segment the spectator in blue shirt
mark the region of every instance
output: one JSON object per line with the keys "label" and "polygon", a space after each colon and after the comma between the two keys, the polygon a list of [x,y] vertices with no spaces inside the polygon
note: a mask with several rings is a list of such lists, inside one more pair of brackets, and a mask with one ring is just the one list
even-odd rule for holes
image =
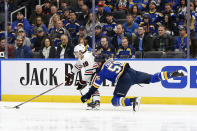
{"label": "spectator in blue shirt", "polygon": [[142,17],[141,12],[137,5],[134,4],[130,9],[129,7],[129,13],[132,15],[134,22],[137,22],[135,23],[140,24],[141,20],[142,22]]}
{"label": "spectator in blue shirt", "polygon": [[65,26],[66,28],[69,32],[71,36],[71,38],[75,38],[78,32],[79,32],[80,22],[77,20],[76,15],[74,11],[70,11],[70,19],[66,25]]}
{"label": "spectator in blue shirt", "polygon": [[31,48],[26,45],[24,45],[23,41],[24,43],[24,41],[22,36],[18,36],[16,40],[15,56],[15,58],[31,58]]}
{"label": "spectator in blue shirt", "polygon": [[127,14],[126,18],[127,20],[128,21],[123,24],[124,28],[124,31],[130,36],[136,36],[137,31],[138,27],[138,24],[134,22],[134,20],[131,14]]}
{"label": "spectator in blue shirt", "polygon": [[145,14],[149,14],[150,16],[150,24],[154,24],[153,25],[155,24],[159,26],[163,16],[160,12],[158,12],[156,8],[157,6],[156,2],[152,0],[149,5],[149,11]]}
{"label": "spectator in blue shirt", "polygon": [[151,24],[150,23],[150,15],[149,14],[145,14],[143,17],[143,21],[141,22],[140,22],[139,26],[143,26],[145,29],[146,33],[153,35],[157,34],[156,33],[156,29],[155,25]]}
{"label": "spectator in blue shirt", "polygon": [[20,12],[18,12],[17,15],[17,20],[12,23],[12,29],[16,32],[17,31],[17,27],[18,23],[22,23],[25,31],[28,37],[30,37],[31,31],[31,27],[29,22],[25,17],[24,19],[24,15]]}
{"label": "spectator in blue shirt", "polygon": [[135,51],[133,47],[134,46],[129,45],[128,42],[128,38],[126,37],[124,37],[120,40],[122,40],[122,43],[120,47],[116,53],[116,58],[134,58]]}
{"label": "spectator in blue shirt", "polygon": [[180,26],[178,27],[179,29],[179,37],[176,38],[174,46],[175,51],[182,51],[186,53],[187,51],[187,38],[186,27],[184,26]]}
{"label": "spectator in blue shirt", "polygon": [[97,48],[95,49],[97,49],[96,54],[98,55],[102,54],[103,55],[107,58],[113,58],[115,53],[114,47],[110,44],[109,45],[108,38],[105,36],[101,38],[101,46],[100,46]]}
{"label": "spectator in blue shirt", "polygon": [[107,13],[106,18],[106,23],[104,23],[103,28],[103,30],[104,34],[105,34],[109,37],[111,37],[115,34],[114,29],[117,23],[114,21],[112,13]]}

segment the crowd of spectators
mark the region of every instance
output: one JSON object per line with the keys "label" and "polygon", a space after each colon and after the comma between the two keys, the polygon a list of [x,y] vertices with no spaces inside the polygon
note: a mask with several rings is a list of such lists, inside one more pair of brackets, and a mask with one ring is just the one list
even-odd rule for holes
{"label": "crowd of spectators", "polygon": [[[164,55],[169,52],[180,52],[187,53],[187,32],[186,28],[187,22],[187,9],[186,11],[187,4],[187,0],[95,0],[96,5],[95,14],[95,54],[103,54],[107,57],[120,58],[135,58],[137,57],[136,53],[141,53],[151,51],[159,51]],[[4,27],[8,27],[8,58],[57,58],[74,58],[73,52],[74,48],[77,44],[84,44],[87,50],[92,51],[94,43],[92,40],[92,32],[93,28],[92,19],[93,19],[92,0],[77,0],[77,4],[74,6],[70,6],[70,3],[66,0],[61,0],[58,7],[56,0],[44,0],[44,5],[39,5],[33,0],[25,0],[27,1],[19,0],[8,0],[8,7],[9,13],[17,8],[21,5],[19,3],[17,7],[16,1],[22,3],[28,7],[28,15],[26,19],[24,16],[24,12],[19,11],[16,16],[16,20],[9,22],[6,26],[1,23],[0,30],[0,51],[5,51],[5,34]],[[190,25],[191,36],[196,40],[197,22],[197,0],[191,0],[190,7],[191,20]],[[4,4],[3,0],[0,0],[0,17],[4,12]]]}

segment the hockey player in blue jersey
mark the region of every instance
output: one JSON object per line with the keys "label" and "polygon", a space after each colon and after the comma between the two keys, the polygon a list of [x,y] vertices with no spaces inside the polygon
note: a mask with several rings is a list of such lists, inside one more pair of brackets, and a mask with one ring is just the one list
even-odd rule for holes
{"label": "hockey player in blue jersey", "polygon": [[130,67],[128,63],[122,63],[115,61],[112,59],[105,60],[105,56],[100,55],[95,57],[95,60],[99,66],[99,69],[97,75],[93,79],[92,85],[88,92],[80,98],[83,103],[87,101],[96,90],[101,86],[102,82],[106,79],[114,83],[117,82],[115,89],[113,93],[113,97],[111,101],[113,106],[133,106],[133,111],[137,111],[139,107],[140,101],[140,97],[128,98],[125,97],[127,93],[131,86],[135,84],[139,84],[143,83],[146,84],[158,82],[164,80],[175,77],[181,77],[186,76],[184,72],[180,70],[172,72],[166,72],[168,71],[156,73],[154,75],[143,72],[137,71],[131,68]]}

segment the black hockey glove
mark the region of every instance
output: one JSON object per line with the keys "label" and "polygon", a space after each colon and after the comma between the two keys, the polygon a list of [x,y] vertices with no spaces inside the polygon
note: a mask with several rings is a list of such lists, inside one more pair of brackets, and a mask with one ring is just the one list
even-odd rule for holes
{"label": "black hockey glove", "polygon": [[170,73],[169,75],[172,77],[181,77],[185,76],[183,72],[181,70],[177,70],[175,71]]}
{"label": "black hockey glove", "polygon": [[81,101],[84,103],[85,102],[91,98],[91,94],[89,93],[87,93],[81,97]]}
{"label": "black hockey glove", "polygon": [[90,99],[92,95],[92,94],[98,89],[92,86],[86,94],[81,97],[81,100],[83,103]]}
{"label": "black hockey glove", "polygon": [[74,75],[75,74],[67,73],[65,76],[65,83],[66,85],[70,85],[73,79]]}
{"label": "black hockey glove", "polygon": [[85,88],[87,86],[87,82],[82,80],[82,79],[75,85],[79,86],[77,88],[77,90],[81,90]]}

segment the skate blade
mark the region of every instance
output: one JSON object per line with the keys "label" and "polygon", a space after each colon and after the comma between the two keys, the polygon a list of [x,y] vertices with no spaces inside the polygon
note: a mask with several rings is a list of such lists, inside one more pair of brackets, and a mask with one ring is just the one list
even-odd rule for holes
{"label": "skate blade", "polygon": [[88,106],[86,110],[100,110],[100,107],[94,107],[96,108],[89,107]]}

